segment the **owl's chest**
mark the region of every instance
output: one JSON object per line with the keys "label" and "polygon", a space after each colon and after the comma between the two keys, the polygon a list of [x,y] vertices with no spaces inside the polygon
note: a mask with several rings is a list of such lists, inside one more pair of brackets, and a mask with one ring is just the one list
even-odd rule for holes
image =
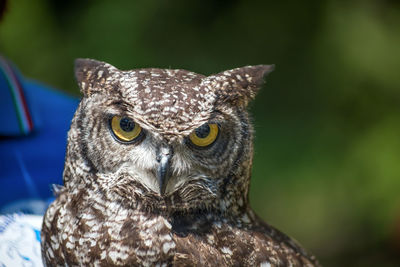
{"label": "owl's chest", "polygon": [[62,207],[57,211],[52,224],[57,229],[57,233],[53,232],[54,236],[46,238],[50,246],[53,246],[54,253],[58,255],[71,265],[78,264],[104,264],[108,266],[121,265],[154,265],[154,263],[168,263],[172,261],[176,245],[171,232],[171,225],[161,216],[147,214],[137,211],[127,210],[112,204],[102,205],[98,203],[93,203],[77,212],[68,204]]}
{"label": "owl's chest", "polygon": [[[230,245],[238,243],[238,237],[230,227],[206,220],[200,220],[194,217],[187,218],[183,217],[180,221],[168,220],[164,216],[142,212],[138,210],[128,210],[111,203],[90,203],[90,205],[82,205],[78,211],[69,201],[62,205],[56,201],[52,206],[58,206],[58,210],[54,214],[53,220],[50,224],[54,230],[49,231],[51,236],[43,237],[47,246],[52,248],[56,257],[70,265],[79,264],[104,264],[108,266],[119,265],[147,265],[162,264],[205,265],[210,264],[223,266],[232,264],[243,259],[237,259]],[[245,247],[251,244],[242,238],[239,242]],[[242,248],[241,252],[247,254],[246,249]],[[53,216],[47,216],[49,220]]]}

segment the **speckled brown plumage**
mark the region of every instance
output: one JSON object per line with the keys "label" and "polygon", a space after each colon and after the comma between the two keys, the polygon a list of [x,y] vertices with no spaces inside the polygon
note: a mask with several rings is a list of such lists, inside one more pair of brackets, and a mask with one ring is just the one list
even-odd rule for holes
{"label": "speckled brown plumage", "polygon": [[[248,197],[253,152],[252,141],[252,129],[246,109],[248,103],[252,100],[263,81],[264,76],[272,70],[272,66],[265,65],[242,67],[206,77],[189,71],[161,69],[142,69],[122,71],[106,63],[87,59],[78,59],[76,63],[76,75],[83,97],[73,119],[68,136],[68,143],[64,174],[64,186],[58,190],[56,200],[49,206],[44,219],[42,233],[42,254],[44,263],[48,266],[208,266],[313,266],[318,264],[314,257],[309,255],[291,239],[258,218],[250,208]],[[139,141],[131,143],[118,142],[110,129],[110,119],[114,116],[122,116],[133,119],[144,130]],[[190,143],[188,136],[204,124],[218,124],[219,133],[215,141],[206,147],[197,147]],[[169,167],[160,172],[161,165]],[[160,181],[165,181],[165,186],[160,186]]]}

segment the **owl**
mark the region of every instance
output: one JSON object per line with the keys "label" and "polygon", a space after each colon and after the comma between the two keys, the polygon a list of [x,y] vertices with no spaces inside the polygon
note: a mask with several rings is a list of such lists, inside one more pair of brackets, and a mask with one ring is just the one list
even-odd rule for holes
{"label": "owl", "polygon": [[77,59],[75,63],[75,74],[83,97],[74,116],[68,136],[68,143],[63,178],[64,185],[56,190],[56,198],[46,211],[43,223],[41,236],[43,261],[46,266],[267,266],[318,266],[317,260],[289,237],[261,220],[251,209],[248,196],[253,154],[253,130],[246,107],[255,96],[266,75],[274,69],[272,65],[246,66],[207,76],[184,70],[151,68],[122,71],[107,63],[89,59]]}

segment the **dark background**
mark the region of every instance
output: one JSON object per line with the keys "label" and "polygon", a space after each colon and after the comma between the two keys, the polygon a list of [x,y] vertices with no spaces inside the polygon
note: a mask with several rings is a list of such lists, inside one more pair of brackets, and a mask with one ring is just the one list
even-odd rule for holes
{"label": "dark background", "polygon": [[254,64],[276,64],[276,70],[267,77],[267,83],[251,106],[256,132],[253,177],[250,197],[254,208],[264,219],[295,238],[318,257],[324,266],[400,266],[400,2],[392,0],[336,1],[257,1],[239,0],[233,1],[189,0],[96,1],[14,0],[9,2],[6,13],[0,25],[0,52],[15,63],[24,75],[78,96],[79,91],[73,77],[73,60],[78,57],[94,58],[108,62],[122,69],[145,67],[182,68],[205,74],[209,74],[236,67]]}

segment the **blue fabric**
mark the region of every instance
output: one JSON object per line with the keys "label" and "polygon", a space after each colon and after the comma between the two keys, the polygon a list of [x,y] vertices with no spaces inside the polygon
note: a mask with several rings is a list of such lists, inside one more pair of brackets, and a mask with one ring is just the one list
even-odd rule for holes
{"label": "blue fabric", "polygon": [[[14,137],[0,137],[0,212],[11,211],[3,208],[16,207],[17,210],[22,211],[29,212],[30,206],[29,202],[40,200],[47,202],[52,196],[51,184],[62,184],[62,175],[66,146],[67,134],[71,120],[79,102],[79,100],[33,81],[24,80],[25,92],[29,97],[29,101],[28,106],[35,107],[33,111],[40,120],[40,127],[30,134],[26,136]],[[23,210],[24,204],[28,210]]]}

